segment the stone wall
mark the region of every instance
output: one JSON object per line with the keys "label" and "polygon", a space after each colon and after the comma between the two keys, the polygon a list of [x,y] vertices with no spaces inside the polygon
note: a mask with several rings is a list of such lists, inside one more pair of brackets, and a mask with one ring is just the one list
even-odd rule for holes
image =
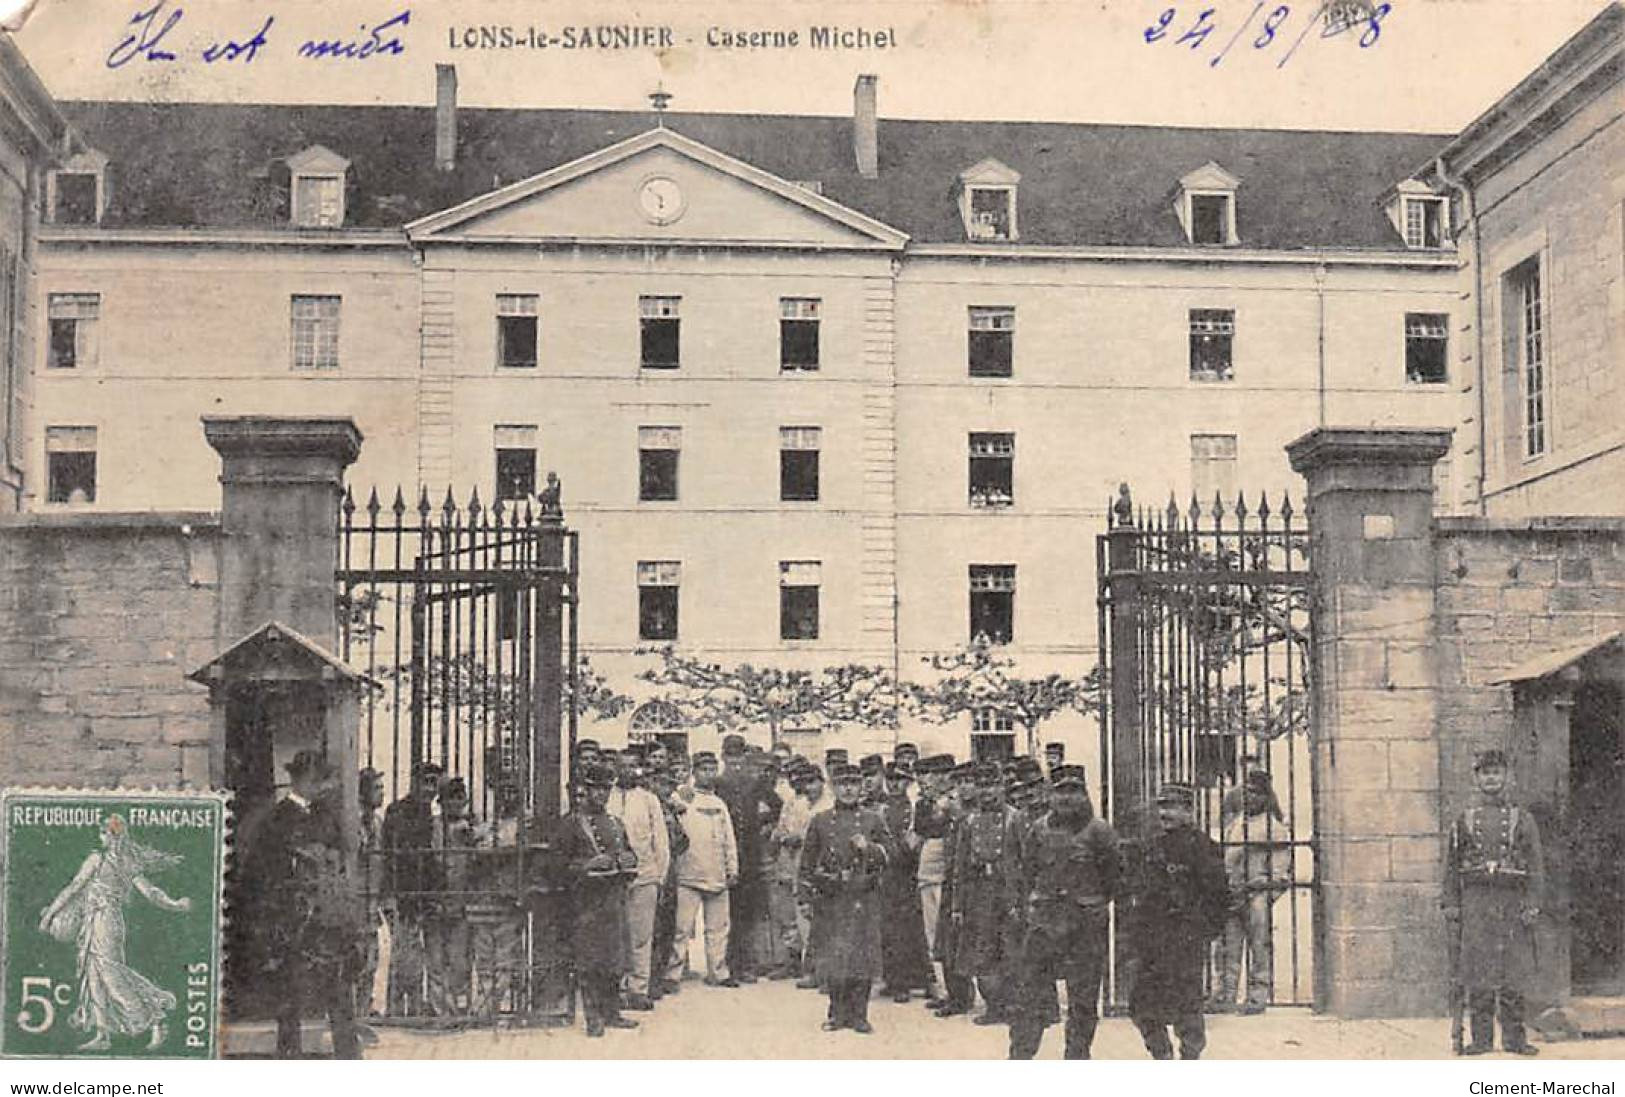
{"label": "stone wall", "polygon": [[184,677],[215,655],[220,538],[218,518],[210,513],[11,515],[0,519],[0,770],[8,784],[146,787],[209,787],[210,715],[207,692]]}

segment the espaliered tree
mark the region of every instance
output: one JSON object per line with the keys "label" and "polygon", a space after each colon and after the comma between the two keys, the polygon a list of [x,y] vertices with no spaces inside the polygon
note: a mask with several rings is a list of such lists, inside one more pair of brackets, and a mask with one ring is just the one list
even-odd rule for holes
{"label": "espaliered tree", "polygon": [[946,724],[978,709],[992,709],[1008,716],[1024,731],[1028,754],[1038,754],[1040,747],[1040,730],[1045,723],[1067,710],[1085,714],[1099,711],[1102,677],[1098,666],[1080,679],[1053,673],[1033,678],[1015,674],[1016,660],[1000,653],[992,644],[981,639],[954,652],[923,657],[922,662],[937,673],[934,681],[908,683],[903,689],[910,714],[931,723]]}
{"label": "espaliered tree", "polygon": [[898,703],[895,681],[887,668],[853,663],[813,671],[746,664],[726,666],[666,647],[639,650],[639,654],[658,656],[659,664],[640,673],[638,678],[661,689],[661,698],[676,707],[687,727],[713,726],[729,732],[765,726],[774,745],[785,728],[854,724],[872,728],[895,728]]}

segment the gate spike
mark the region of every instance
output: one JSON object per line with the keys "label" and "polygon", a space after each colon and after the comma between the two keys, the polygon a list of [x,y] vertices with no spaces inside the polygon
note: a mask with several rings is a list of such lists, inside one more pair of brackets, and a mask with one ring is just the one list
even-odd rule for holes
{"label": "gate spike", "polygon": [[500,530],[503,520],[505,508],[503,499],[499,494],[496,500],[492,505],[490,513],[496,527]]}
{"label": "gate spike", "polygon": [[347,520],[352,516],[356,508],[353,495],[351,488],[347,485],[345,489],[344,497],[341,506]]}
{"label": "gate spike", "polygon": [[1178,509],[1173,490],[1170,489],[1169,501],[1166,510],[1169,530],[1177,528],[1178,516]]}
{"label": "gate spike", "polygon": [[1225,513],[1221,492],[1216,488],[1212,515],[1217,529]]}
{"label": "gate spike", "polygon": [[398,525],[407,508],[401,487],[398,484],[392,508]]}
{"label": "gate spike", "polygon": [[1189,525],[1192,530],[1195,530],[1201,516],[1201,506],[1197,496],[1193,488],[1191,500],[1188,512]]}
{"label": "gate spike", "polygon": [[1247,514],[1247,509],[1243,493],[1239,491],[1234,512],[1238,520],[1238,525],[1244,525]]}
{"label": "gate spike", "polygon": [[1260,501],[1257,512],[1261,524],[1266,524],[1271,512],[1267,499],[1267,492],[1261,492]]}
{"label": "gate spike", "polygon": [[479,518],[482,509],[479,497],[477,484],[473,489],[468,507],[469,521],[470,528],[476,528],[479,524]]}
{"label": "gate spike", "polygon": [[370,517],[375,523],[378,514],[382,508],[376,488],[376,485],[370,491],[367,509]]}
{"label": "gate spike", "polygon": [[420,485],[420,499],[417,508],[421,519],[426,525],[428,516],[432,509],[429,499],[426,485]]}
{"label": "gate spike", "polygon": [[1283,499],[1280,513],[1285,521],[1289,522],[1294,512],[1291,503],[1289,494],[1283,492]]}
{"label": "gate spike", "polygon": [[525,504],[524,519],[524,525],[528,527],[534,524],[531,501],[527,499]]}

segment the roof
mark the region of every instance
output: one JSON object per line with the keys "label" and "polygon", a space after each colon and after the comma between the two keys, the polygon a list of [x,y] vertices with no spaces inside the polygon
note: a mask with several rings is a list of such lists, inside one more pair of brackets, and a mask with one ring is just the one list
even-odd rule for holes
{"label": "roof", "polygon": [[323,678],[376,684],[368,676],[355,670],[321,645],[279,621],[269,621],[234,643],[205,664],[187,675],[188,679],[205,684],[228,677],[232,672],[244,669],[254,672],[272,666],[284,671],[293,670],[291,655],[296,657]]}
{"label": "roof", "polygon": [[1509,684],[1535,680],[1555,674],[1605,648],[1620,643],[1623,634],[1619,631],[1614,631],[1565,648],[1532,657],[1492,680],[1489,684]]}
{"label": "roof", "polygon": [[[824,196],[926,243],[956,243],[965,240],[955,189],[962,171],[991,158],[1020,174],[1021,245],[1092,246],[1188,246],[1172,205],[1179,179],[1213,161],[1238,177],[1237,228],[1243,246],[1272,249],[1398,249],[1403,245],[1377,203],[1449,138],[1443,135],[1184,128],[1068,123],[879,120],[879,178],[865,180],[855,169],[850,118],[674,113],[663,118],[668,129],[789,181],[819,181]],[[448,173],[435,170],[433,107],[268,105],[75,101],[61,105],[86,142],[111,157],[106,226],[243,228],[287,226],[288,157],[319,143],[351,161],[347,216],[352,227],[396,227],[569,162],[652,128],[649,112],[459,108],[457,167]]]}

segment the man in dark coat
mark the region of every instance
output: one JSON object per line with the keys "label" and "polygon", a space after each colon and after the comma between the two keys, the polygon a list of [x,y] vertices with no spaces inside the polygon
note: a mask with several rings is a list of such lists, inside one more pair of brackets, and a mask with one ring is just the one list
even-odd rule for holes
{"label": "man in dark coat", "polygon": [[560,855],[573,886],[574,922],[571,940],[587,1035],[600,1038],[607,1028],[636,1029],[638,1023],[621,1015],[619,1009],[619,980],[627,968],[627,940],[626,883],[636,873],[637,863],[619,820],[604,810],[617,776],[612,766],[598,763],[582,766],[575,809],[560,822]]}
{"label": "man in dark coat", "polygon": [[300,750],[286,766],[293,789],[275,805],[264,825],[259,853],[271,890],[268,919],[273,980],[277,1004],[277,1058],[301,1058],[301,1020],[305,1005],[313,1001],[329,1018],[335,1058],[360,1059],[359,1039],[354,1017],[354,962],[359,905],[346,874],[339,822],[331,794],[335,771],[317,750]]}
{"label": "man in dark coat", "polygon": [[1022,839],[1015,869],[1016,894],[1023,908],[1024,937],[1018,966],[1019,978],[1011,1025],[1009,1058],[1033,1058],[1041,1043],[1043,1030],[1056,1008],[1054,991],[1057,978],[1066,980],[1068,1005],[1065,1034],[1065,1058],[1088,1059],[1098,1021],[1098,1001],[1108,945],[1108,906],[1117,893],[1120,870],[1118,843],[1111,827],[1092,813],[1083,767],[1058,765],[1052,773],[1048,812],[1036,818]]}
{"label": "man in dark coat", "polygon": [[782,807],[773,786],[774,780],[765,773],[759,756],[754,760],[743,736],[731,733],[722,740],[723,771],[717,780],[716,793],[727,807],[734,832],[738,859],[738,881],[728,890],[731,922],[726,961],[732,978],[743,984],[757,981],[758,952],[757,941],[768,913],[769,877],[764,873],[763,854],[766,838]]}
{"label": "man in dark coat", "polygon": [[975,1023],[984,1025],[1003,1024],[1008,1022],[1009,962],[1013,952],[1013,898],[1010,888],[1010,857],[1013,850],[1014,814],[1005,804],[1002,773],[995,763],[980,763],[975,776],[979,804],[962,822],[955,842],[954,883],[952,905],[955,939],[955,967],[960,974],[974,978],[987,1006]]}
{"label": "man in dark coat", "polygon": [[427,935],[447,884],[440,855],[441,834],[434,809],[443,769],[433,762],[421,762],[413,767],[408,795],[392,803],[385,813],[381,835],[384,852],[385,914],[390,923],[392,953],[389,992],[391,1016],[437,1014],[445,1012],[444,973],[427,962]]}
{"label": "man in dark coat", "polygon": [[882,927],[882,993],[891,996],[896,1003],[908,1003],[913,990],[929,991],[933,982],[916,877],[921,839],[913,830],[915,804],[907,795],[912,776],[894,762],[885,769],[886,799],[881,812],[893,841],[892,857],[887,866],[882,885],[884,912]]}
{"label": "man in dark coat", "polygon": [[862,783],[857,768],[843,764],[831,774],[836,800],[833,808],[815,815],[808,827],[800,864],[800,888],[814,899],[814,918],[820,922],[815,963],[830,1002],[824,1031],[847,1028],[864,1035],[873,1031],[866,1014],[872,981],[880,965],[881,880],[889,857],[889,835],[880,814],[861,807]]}
{"label": "man in dark coat", "polygon": [[1478,753],[1473,767],[1477,792],[1475,803],[1457,818],[1450,832],[1442,901],[1448,931],[1459,940],[1459,979],[1466,989],[1472,1040],[1461,1052],[1469,1056],[1492,1051],[1496,1008],[1499,1001],[1503,1048],[1513,1054],[1534,1055],[1539,1051],[1528,1043],[1524,1022],[1525,997],[1535,974],[1534,931],[1544,886],[1544,867],[1538,826],[1530,814],[1507,800],[1508,768],[1505,754],[1496,748]]}
{"label": "man in dark coat", "polygon": [[676,783],[675,775],[667,768],[653,770],[649,785],[660,801],[668,836],[669,862],[666,878],[661,882],[657,905],[652,948],[657,973],[650,986],[650,997],[657,1000],[669,993],[676,994],[680,988],[680,984],[665,977],[671,964],[676,927],[677,866],[680,858],[688,849],[689,839],[680,819],[681,804],[674,798]]}
{"label": "man in dark coat", "polygon": [[1124,926],[1131,986],[1130,1012],[1148,1050],[1157,1060],[1174,1058],[1168,1028],[1173,1026],[1182,1059],[1199,1059],[1206,1042],[1202,1010],[1202,973],[1210,941],[1222,931],[1228,907],[1228,886],[1219,846],[1195,826],[1195,792],[1189,785],[1163,784],[1157,795],[1157,832],[1138,843],[1128,858],[1130,873],[1128,910],[1119,909]]}

